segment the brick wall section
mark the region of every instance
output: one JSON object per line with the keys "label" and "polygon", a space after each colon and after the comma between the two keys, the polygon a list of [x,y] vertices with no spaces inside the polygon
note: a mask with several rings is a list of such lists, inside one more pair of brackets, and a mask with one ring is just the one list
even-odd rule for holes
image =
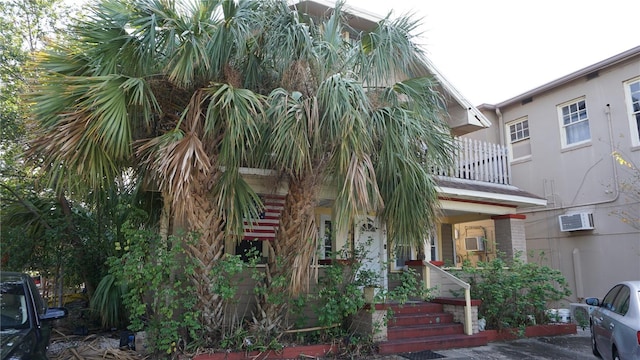
{"label": "brick wall section", "polygon": [[381,310],[377,309],[373,310],[366,308],[359,311],[352,319],[351,325],[355,332],[365,337],[371,335],[374,342],[388,341],[388,332],[386,323],[387,309]]}
{"label": "brick wall section", "polygon": [[526,262],[526,247],[525,224],[525,215],[511,215],[497,216],[493,218],[495,226],[496,246],[497,250],[505,254],[507,259],[514,258],[519,253],[522,260]]}

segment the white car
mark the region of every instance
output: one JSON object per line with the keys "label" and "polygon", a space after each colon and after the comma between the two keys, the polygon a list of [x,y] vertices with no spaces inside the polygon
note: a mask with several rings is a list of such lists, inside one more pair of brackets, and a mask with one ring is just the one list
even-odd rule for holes
{"label": "white car", "polygon": [[640,281],[625,281],[617,284],[608,292],[602,300],[595,298],[587,298],[584,302],[594,307],[590,317],[591,339],[593,354],[607,360],[640,360]]}

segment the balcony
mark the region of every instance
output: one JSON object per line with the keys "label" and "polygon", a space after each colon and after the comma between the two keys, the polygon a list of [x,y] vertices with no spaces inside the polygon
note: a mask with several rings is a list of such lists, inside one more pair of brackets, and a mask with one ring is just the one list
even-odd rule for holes
{"label": "balcony", "polygon": [[456,138],[456,150],[454,154],[454,163],[452,167],[447,169],[434,169],[434,173],[439,176],[478,181],[504,185],[511,185],[511,171],[507,147],[498,144],[483,142],[478,140],[466,138]]}

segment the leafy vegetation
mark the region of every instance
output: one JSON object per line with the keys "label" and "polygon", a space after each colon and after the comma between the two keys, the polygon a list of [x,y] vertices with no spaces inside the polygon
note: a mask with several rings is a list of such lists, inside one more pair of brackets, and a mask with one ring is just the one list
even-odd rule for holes
{"label": "leafy vegetation", "polygon": [[90,305],[91,310],[99,317],[103,328],[108,329],[112,328],[121,329],[125,327],[128,323],[128,315],[125,310],[123,302],[124,295],[128,292],[126,283],[122,282],[118,282],[114,275],[108,273],[100,282],[97,287],[95,292],[91,298]]}
{"label": "leafy vegetation", "polygon": [[531,315],[537,324],[547,323],[549,319],[546,311],[551,304],[569,297],[571,293],[567,282],[560,271],[531,262],[524,262],[519,255],[507,262],[500,256],[488,262],[480,262],[474,267],[467,263],[463,264],[462,269],[455,274],[463,279],[468,279],[471,286],[471,297],[482,301],[478,311],[480,318],[486,319],[486,328],[500,330],[510,328],[521,328],[532,323]]}
{"label": "leafy vegetation", "polygon": [[622,206],[618,209],[611,211],[613,215],[619,218],[622,222],[631,226],[635,229],[640,230],[640,217],[637,211],[633,211],[635,206],[636,210],[640,201],[640,167],[632,161],[630,161],[628,156],[624,156],[621,152],[617,151],[612,154],[612,155],[617,163],[620,165],[625,173],[625,177],[618,185],[620,189],[620,193],[625,197],[625,202],[626,206]]}
{"label": "leafy vegetation", "polygon": [[[424,238],[436,217],[437,191],[429,166],[448,166],[453,146],[437,84],[425,69],[424,54],[412,38],[418,23],[410,18],[384,19],[354,36],[348,34],[348,18],[339,2],[334,12],[314,17],[284,1],[198,1],[190,6],[173,2],[101,0],[87,9],[86,17],[69,27],[70,42],[60,42],[40,54],[34,70],[39,71],[38,85],[29,95],[36,125],[27,155],[47,173],[57,193],[108,192],[120,178],[158,191],[163,201],[160,224],[148,223],[166,243],[174,228],[198,235],[192,243],[175,244],[191,261],[193,273],[183,278],[194,287],[197,308],[203,313],[205,340],[214,343],[224,327],[224,298],[215,293],[217,279],[211,272],[243,229],[243,219],[259,215],[263,204],[239,170],[246,167],[272,170],[282,182],[275,187],[288,188],[279,229],[271,247],[254,325],[278,333],[292,303],[278,298],[296,299],[311,279],[311,262],[318,239],[314,213],[321,187],[330,182],[339,190],[333,206],[339,228],[345,229],[359,212],[374,211],[385,221],[391,241],[406,242]],[[389,79],[403,80],[390,85]]]}
{"label": "leafy vegetation", "polygon": [[[197,339],[202,339],[202,328],[201,315],[195,307],[194,290],[187,278],[193,275],[193,266],[185,256],[185,251],[181,246],[184,242],[174,236],[166,240],[158,236],[157,231],[145,228],[146,214],[139,210],[131,209],[131,214],[123,226],[127,246],[122,246],[120,256],[110,258],[110,271],[117,280],[117,284],[127,287],[123,297],[123,302],[129,315],[129,329],[133,331],[146,331],[149,351],[173,354],[179,348],[194,347],[200,345]],[[190,235],[187,243],[195,241]],[[194,343],[185,343],[190,340]]]}

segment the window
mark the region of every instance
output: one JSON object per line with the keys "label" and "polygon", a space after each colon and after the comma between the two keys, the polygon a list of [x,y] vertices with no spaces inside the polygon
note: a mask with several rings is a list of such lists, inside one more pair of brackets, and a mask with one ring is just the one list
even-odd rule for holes
{"label": "window", "polygon": [[640,77],[638,77],[626,82],[625,87],[626,96],[627,100],[629,117],[632,142],[632,146],[640,146]]}
{"label": "window", "polygon": [[615,299],[613,305],[613,311],[623,316],[627,313],[629,309],[630,297],[630,290],[628,286],[623,286],[620,290]]}
{"label": "window", "polygon": [[616,286],[610,290],[604,298],[601,305],[604,308],[608,310],[614,311],[614,300],[616,296],[622,287],[622,285],[618,285]]}
{"label": "window", "polygon": [[251,261],[257,257],[257,263],[266,263],[266,253],[263,248],[263,241],[255,240],[256,241],[246,240],[242,240],[237,242],[235,249],[235,254],[240,256],[241,260],[246,263]]}
{"label": "window", "polygon": [[329,215],[321,215],[320,218],[319,241],[319,246],[318,251],[319,255],[319,259],[327,259],[331,258],[333,246],[333,226],[331,218]]}
{"label": "window", "polygon": [[244,219],[244,230],[242,238],[237,243],[235,247],[235,254],[240,255],[243,261],[248,261],[251,257],[258,256],[261,263],[265,263],[268,253],[263,241],[271,241],[275,238],[276,230],[279,227],[281,214],[284,208],[285,197],[280,195],[259,195],[264,206],[256,218],[248,218]]}
{"label": "window", "polygon": [[517,120],[516,122],[509,124],[510,142],[512,143],[527,139],[529,138],[529,130],[528,119],[525,118],[524,120]]}
{"label": "window", "polygon": [[564,104],[559,106],[559,111],[561,126],[563,134],[563,146],[573,145],[591,140],[590,139],[590,132],[586,106],[586,102],[583,98],[579,100]]}
{"label": "window", "polygon": [[511,161],[523,159],[531,156],[530,132],[529,131],[528,117],[522,117],[506,124],[506,130],[509,137],[508,141],[510,149],[509,154]]}
{"label": "window", "polygon": [[411,246],[406,244],[396,244],[394,248],[395,263],[394,270],[399,270],[404,268],[406,261],[411,260],[415,258],[414,252]]}

